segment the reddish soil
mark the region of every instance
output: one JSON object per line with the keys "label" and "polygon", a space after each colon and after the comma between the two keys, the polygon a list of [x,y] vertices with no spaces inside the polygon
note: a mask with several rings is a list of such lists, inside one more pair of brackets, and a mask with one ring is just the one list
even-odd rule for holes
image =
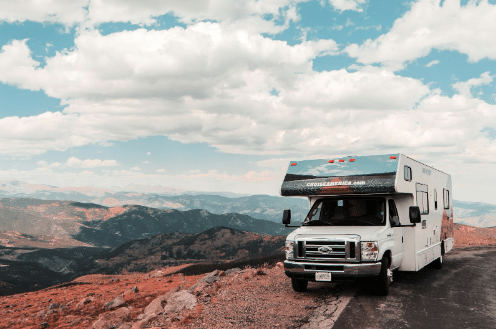
{"label": "reddish soil", "polygon": [[[90,275],[81,277],[62,287],[53,287],[34,292],[19,294],[10,296],[0,297],[0,329],[39,329],[41,323],[47,323],[49,328],[89,328],[99,315],[107,311],[102,307],[106,302],[111,301],[119,295],[124,295],[127,306],[132,308],[131,313],[132,319],[143,312],[144,308],[156,297],[162,295],[182,285],[187,288],[195,283],[202,275],[185,277],[179,274],[157,278],[147,278],[148,274],[131,274],[129,275]],[[87,297],[94,297],[92,301],[79,308],[77,306],[80,301]],[[163,269],[164,274],[175,272],[186,265],[178,267]],[[49,311],[50,305],[56,303],[61,305],[52,312]],[[135,286],[139,287],[137,294],[130,290]]]}
{"label": "reddish soil", "polygon": [[[157,278],[152,276],[156,271],[146,274],[110,275],[90,275],[81,277],[68,284],[37,291],[4,297],[0,297],[0,329],[40,329],[42,323],[47,323],[47,328],[89,328],[98,318],[100,314],[107,312],[103,307],[105,303],[120,295],[125,297],[126,305],[131,311],[131,323],[137,322],[137,317],[144,312],[144,308],[157,297],[175,289],[188,289],[205,275],[185,276],[179,273]],[[198,303],[195,309],[190,310],[173,319],[173,323],[161,328],[222,328],[226,327],[247,328],[292,328],[299,327],[310,312],[321,300],[319,296],[326,291],[317,289],[312,293],[298,295],[292,290],[289,278],[285,277],[281,262],[273,268],[246,269],[239,273],[219,274],[219,280],[205,287],[196,294]],[[163,273],[174,273],[181,267],[162,268]],[[86,304],[81,302],[86,298],[95,298]],[[138,287],[138,293],[131,291],[134,286]],[[54,303],[61,304],[54,307]]]}
{"label": "reddish soil", "polygon": [[496,245],[496,228],[480,228],[459,224],[455,224],[454,227],[455,247],[477,246],[482,245]]}

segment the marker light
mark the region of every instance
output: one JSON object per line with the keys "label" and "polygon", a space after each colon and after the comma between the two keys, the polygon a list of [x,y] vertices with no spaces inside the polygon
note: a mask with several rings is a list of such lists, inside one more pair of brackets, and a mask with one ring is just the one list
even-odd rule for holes
{"label": "marker light", "polygon": [[294,162],[295,163],[291,163],[291,166],[296,166],[298,164]]}
{"label": "marker light", "polygon": [[349,162],[354,162],[355,160],[356,159],[353,158],[349,159]]}
{"label": "marker light", "polygon": [[329,160],[328,163],[334,163],[334,160]]}
{"label": "marker light", "polygon": [[345,162],[345,160],[341,159],[340,158],[339,162]]}
{"label": "marker light", "polygon": [[398,157],[394,156],[390,156],[390,159],[396,159]]}

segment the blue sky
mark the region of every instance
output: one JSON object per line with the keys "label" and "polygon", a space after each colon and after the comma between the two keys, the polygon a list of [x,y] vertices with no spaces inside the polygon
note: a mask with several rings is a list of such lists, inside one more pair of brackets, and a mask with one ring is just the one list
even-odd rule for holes
{"label": "blue sky", "polygon": [[0,0],[0,180],[16,179],[28,182],[62,186],[95,186],[158,185],[197,191],[278,194],[289,160],[375,154],[403,153],[453,175],[454,199],[495,203],[491,181],[496,182],[496,94],[494,82],[496,47],[492,37],[496,32],[496,1],[419,0],[415,1],[329,0],[325,1],[255,0],[166,1],[150,0],[139,2],[128,0],[23,1]]}

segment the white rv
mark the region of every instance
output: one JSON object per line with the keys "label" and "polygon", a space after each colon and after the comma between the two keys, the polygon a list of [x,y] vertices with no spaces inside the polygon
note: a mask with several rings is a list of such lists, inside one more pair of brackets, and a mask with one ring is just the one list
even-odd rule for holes
{"label": "white rv", "polygon": [[[317,160],[291,161],[281,189],[281,196],[305,196],[310,200],[310,210],[301,226],[288,235],[286,242],[285,274],[292,279],[293,290],[301,292],[306,290],[308,281],[333,281],[341,278],[373,277],[374,288],[378,294],[387,295],[394,271],[418,271],[430,263],[437,268],[441,268],[443,255],[452,249],[454,243],[453,228],[452,186],[450,175],[401,154],[362,156]],[[285,210],[282,223],[290,227],[290,210]]]}

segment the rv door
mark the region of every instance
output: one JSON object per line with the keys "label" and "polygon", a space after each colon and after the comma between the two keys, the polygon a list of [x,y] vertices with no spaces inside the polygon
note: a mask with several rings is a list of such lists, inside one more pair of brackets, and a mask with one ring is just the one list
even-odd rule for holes
{"label": "rv door", "polygon": [[400,221],[397,209],[395,203],[393,199],[388,199],[388,213],[389,223],[391,227],[392,235],[394,242],[391,252],[392,252],[392,261],[391,268],[393,269],[398,267],[402,265],[403,260],[404,256],[403,237],[403,227],[400,226]]}

